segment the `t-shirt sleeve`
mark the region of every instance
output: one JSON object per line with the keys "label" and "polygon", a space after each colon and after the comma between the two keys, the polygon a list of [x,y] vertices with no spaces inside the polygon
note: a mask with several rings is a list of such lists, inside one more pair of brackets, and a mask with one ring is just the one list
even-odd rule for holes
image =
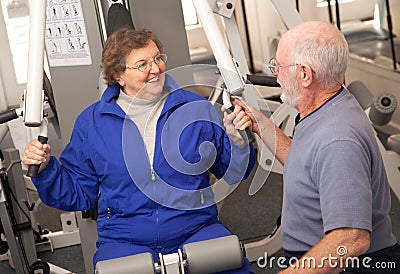
{"label": "t-shirt sleeve", "polygon": [[324,231],[326,233],[331,230],[338,228],[358,228],[372,231],[372,201],[371,178],[371,158],[366,151],[360,145],[355,142],[346,140],[335,141],[324,147],[319,151],[312,173],[317,183],[320,194],[320,201]]}

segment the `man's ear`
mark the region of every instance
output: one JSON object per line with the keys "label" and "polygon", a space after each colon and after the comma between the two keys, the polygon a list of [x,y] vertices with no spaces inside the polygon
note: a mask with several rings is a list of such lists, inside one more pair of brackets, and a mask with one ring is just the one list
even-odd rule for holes
{"label": "man's ear", "polygon": [[311,85],[313,81],[314,77],[313,71],[310,66],[306,65],[301,65],[300,70],[301,68],[301,79],[303,87],[307,87]]}

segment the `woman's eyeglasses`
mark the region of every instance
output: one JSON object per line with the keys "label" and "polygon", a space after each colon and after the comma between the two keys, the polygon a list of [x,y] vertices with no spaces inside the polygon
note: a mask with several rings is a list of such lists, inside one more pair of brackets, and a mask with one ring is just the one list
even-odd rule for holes
{"label": "woman's eyeglasses", "polygon": [[165,64],[167,60],[167,55],[165,54],[160,54],[156,56],[155,55],[154,59],[147,61],[142,62],[140,63],[136,66],[127,66],[124,68],[129,69],[136,69],[142,72],[148,72],[151,68],[153,61],[156,65]]}

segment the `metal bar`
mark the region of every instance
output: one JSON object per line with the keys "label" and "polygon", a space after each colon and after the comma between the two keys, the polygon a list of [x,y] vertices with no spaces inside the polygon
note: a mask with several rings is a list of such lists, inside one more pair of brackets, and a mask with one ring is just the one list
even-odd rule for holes
{"label": "metal bar", "polygon": [[292,0],[271,0],[271,2],[274,8],[280,16],[287,29],[290,29],[304,22],[300,15],[291,1]]}

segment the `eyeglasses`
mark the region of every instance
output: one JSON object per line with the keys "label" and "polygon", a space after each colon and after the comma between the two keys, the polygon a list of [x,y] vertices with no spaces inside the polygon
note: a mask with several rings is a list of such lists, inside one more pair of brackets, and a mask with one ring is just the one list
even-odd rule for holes
{"label": "eyeglasses", "polygon": [[268,65],[267,65],[270,70],[274,75],[278,73],[280,67],[287,67],[294,66],[298,66],[301,64],[279,64],[275,58],[272,58],[268,63]]}
{"label": "eyeglasses", "polygon": [[156,56],[155,56],[153,60],[145,61],[144,61],[140,63],[136,66],[135,67],[131,66],[127,66],[124,68],[129,69],[137,69],[142,72],[148,72],[151,68],[153,61],[156,65],[165,64],[167,60],[167,55],[165,54],[160,54]]}

